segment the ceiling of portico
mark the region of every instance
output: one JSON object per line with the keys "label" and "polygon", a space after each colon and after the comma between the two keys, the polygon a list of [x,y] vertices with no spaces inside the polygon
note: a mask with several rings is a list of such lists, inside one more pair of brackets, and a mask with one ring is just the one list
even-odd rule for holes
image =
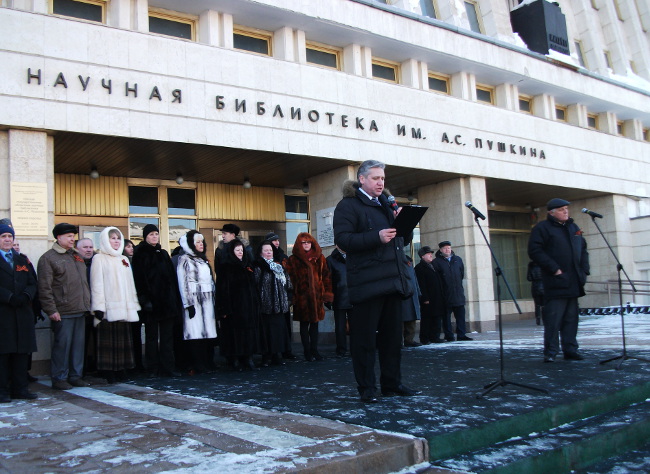
{"label": "ceiling of portico", "polygon": [[[358,161],[310,156],[202,145],[62,132],[56,132],[54,136],[54,169],[56,173],[73,174],[88,174],[94,166],[101,175],[166,180],[174,180],[179,172],[186,181],[219,183],[241,185],[246,177],[255,186],[301,189],[304,181],[312,177],[349,165],[358,166]],[[573,200],[596,196],[598,192],[555,186],[487,178],[486,182],[487,200],[493,199],[497,205],[521,207],[529,203],[534,207],[540,207],[553,196]],[[434,170],[418,170],[404,167],[386,166],[387,186],[397,198],[405,198],[410,194],[417,198],[417,188],[459,178],[463,175]]]}

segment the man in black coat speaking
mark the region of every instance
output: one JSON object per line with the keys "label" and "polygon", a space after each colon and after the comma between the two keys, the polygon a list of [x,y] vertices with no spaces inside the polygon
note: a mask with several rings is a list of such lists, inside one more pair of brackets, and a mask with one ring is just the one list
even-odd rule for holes
{"label": "man in black coat speaking", "polygon": [[397,213],[391,209],[384,194],[385,164],[370,159],[361,164],[357,173],[357,182],[346,182],[343,191],[343,198],[336,207],[333,221],[335,244],[347,253],[346,265],[349,297],[353,307],[350,318],[350,345],[354,371],[361,399],[365,403],[377,403],[374,364],[376,349],[379,353],[381,393],[385,396],[409,396],[418,393],[401,384],[401,340],[402,324],[400,308],[401,300],[410,296],[412,291],[406,272],[406,261],[404,251],[404,238],[397,237],[395,229],[391,227]]}
{"label": "man in black coat speaking", "polygon": [[576,339],[578,326],[578,297],[585,296],[584,287],[589,270],[589,261],[586,242],[580,229],[569,216],[569,202],[555,197],[547,203],[548,216],[546,220],[538,223],[532,230],[528,245],[528,253],[531,259],[541,267],[545,296],[545,302],[543,310],[544,332],[544,362],[554,362],[556,356],[559,351],[558,334],[560,335],[564,358],[570,360],[582,360],[583,356],[578,351],[578,344]]}

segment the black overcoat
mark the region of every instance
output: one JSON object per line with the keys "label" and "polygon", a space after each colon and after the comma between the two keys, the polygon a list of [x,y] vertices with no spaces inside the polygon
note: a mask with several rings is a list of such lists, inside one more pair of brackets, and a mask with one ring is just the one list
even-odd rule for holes
{"label": "black overcoat", "polygon": [[[442,281],[440,275],[433,266],[421,260],[415,267],[415,271],[418,281],[421,293],[420,300],[421,308],[426,308],[433,314],[444,314],[446,309],[446,305]],[[423,305],[424,301],[429,301],[428,305]]]}
{"label": "black overcoat", "polygon": [[347,279],[346,259],[336,247],[331,254],[326,258],[330,272],[332,283],[332,287],[334,295],[333,308],[338,310],[343,309],[351,309],[352,307],[349,297]]}
{"label": "black overcoat", "polygon": [[162,249],[159,244],[153,246],[143,241],[135,247],[132,262],[134,280],[139,302],[143,312],[151,315],[155,320],[160,321],[171,319],[180,319],[182,315],[182,305],[178,283],[177,274],[170,257],[166,250]]}
{"label": "black overcoat", "polygon": [[[12,250],[14,263],[13,268],[0,256],[0,354],[20,353],[24,354],[36,352],[34,315],[31,302],[36,298],[37,288],[37,282],[33,272],[29,270],[32,263],[24,256]],[[13,294],[26,294],[30,300],[18,307],[13,306],[8,302]]]}
{"label": "black overcoat", "polygon": [[451,259],[448,261],[440,251],[437,251],[433,264],[435,268],[439,273],[442,279],[445,298],[448,307],[463,306],[466,302],[462,281],[464,278],[464,264],[461,258],[452,252]]}
{"label": "black overcoat", "polygon": [[[586,242],[579,227],[570,218],[563,224],[559,222],[549,214],[546,220],[538,223],[531,232],[528,245],[528,253],[530,258],[541,267],[545,300],[557,298],[570,298],[584,296],[584,287],[590,268]],[[558,269],[562,270],[562,275],[555,275]]]}
{"label": "black overcoat", "polygon": [[390,228],[394,220],[394,215],[388,204],[386,196],[379,196],[380,206],[374,205],[358,188],[358,183],[347,182],[344,186],[343,193],[344,197],[336,206],[333,221],[335,244],[347,253],[346,267],[349,297],[352,305],[362,303],[381,296],[398,294],[405,299],[411,296],[413,291],[406,271],[407,261],[404,252],[405,239],[399,236],[385,244],[380,241],[379,230]]}

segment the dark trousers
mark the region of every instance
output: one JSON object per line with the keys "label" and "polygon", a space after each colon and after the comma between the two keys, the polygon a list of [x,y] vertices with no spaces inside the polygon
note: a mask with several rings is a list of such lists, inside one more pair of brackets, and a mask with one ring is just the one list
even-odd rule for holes
{"label": "dark trousers", "polygon": [[351,313],[350,322],[350,346],[354,372],[360,394],[373,394],[376,389],[376,380],[374,367],[376,352],[379,352],[380,374],[380,384],[383,389],[395,389],[401,384],[401,344],[402,324],[401,309],[402,299],[396,294],[378,297],[374,299],[354,306]]}
{"label": "dark trousers", "polygon": [[52,321],[51,326],[54,336],[51,353],[51,377],[53,382],[69,379],[78,379],[82,377],[84,364],[85,326],[85,319],[83,313],[72,317],[62,318],[61,321]]}
{"label": "dark trousers", "polygon": [[170,319],[157,322],[150,313],[145,319],[145,357],[147,366],[147,370],[153,373],[158,372],[167,373],[175,370],[175,364],[173,348],[174,348],[174,336],[173,338],[174,321]]}
{"label": "dark trousers", "polygon": [[85,352],[84,361],[84,374],[95,373],[97,370],[97,340],[96,331],[94,325],[94,316],[90,314],[86,314],[84,317],[85,321],[85,343],[84,348]]}
{"label": "dark trousers", "polygon": [[27,391],[28,384],[27,375],[27,370],[29,358],[29,354],[17,353],[12,353],[8,354],[0,354],[0,394],[9,395],[11,390],[11,394],[18,394]]}
{"label": "dark trousers", "polygon": [[293,330],[291,313],[289,312],[284,313],[285,322],[287,330],[288,337],[287,338],[287,344],[286,348],[283,352],[283,356],[292,356],[292,336]]}
{"label": "dark trousers", "polygon": [[334,309],[335,332],[336,346],[336,351],[337,355],[344,355],[347,351],[347,343],[346,324],[351,314],[351,309]]}
{"label": "dark trousers", "polygon": [[439,312],[435,312],[431,304],[422,304],[421,307],[420,336],[420,343],[426,344],[440,339],[440,335],[442,328],[442,320],[444,315]]}
{"label": "dark trousers", "polygon": [[560,346],[558,339],[558,334],[561,339],[562,350],[565,354],[570,353],[575,353],[578,349],[577,336],[579,313],[578,302],[578,298],[560,298],[556,299],[551,299],[546,302],[543,308],[544,336],[544,356],[555,356],[559,352]]}
{"label": "dark trousers", "polygon": [[136,370],[142,370],[144,367],[143,363],[142,350],[142,335],[141,330],[142,326],[142,322],[141,321],[130,323],[132,335],[134,356],[134,361]]}
{"label": "dark trousers", "polygon": [[318,322],[313,323],[300,321],[300,334],[304,352],[305,356],[313,355],[318,352]]}
{"label": "dark trousers", "polygon": [[451,339],[455,336],[452,328],[451,317],[453,312],[456,324],[456,334],[459,336],[466,336],[466,322],[465,320],[466,310],[464,305],[461,306],[453,306],[448,308],[447,312],[445,316],[443,327],[445,334],[445,339]]}

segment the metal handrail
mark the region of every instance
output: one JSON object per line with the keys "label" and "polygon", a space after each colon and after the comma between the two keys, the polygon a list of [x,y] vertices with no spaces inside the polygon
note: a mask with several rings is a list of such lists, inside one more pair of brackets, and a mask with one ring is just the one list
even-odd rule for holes
{"label": "metal handrail", "polygon": [[[618,280],[614,279],[612,279],[605,281],[588,281],[585,287],[585,292],[590,295],[599,294],[607,294],[609,305],[616,304],[618,303]],[[632,283],[635,287],[637,291],[633,291],[628,281],[624,280],[622,283],[622,295],[632,295],[631,303],[636,303],[636,297],[650,295],[650,281],[646,280],[632,280]]]}

